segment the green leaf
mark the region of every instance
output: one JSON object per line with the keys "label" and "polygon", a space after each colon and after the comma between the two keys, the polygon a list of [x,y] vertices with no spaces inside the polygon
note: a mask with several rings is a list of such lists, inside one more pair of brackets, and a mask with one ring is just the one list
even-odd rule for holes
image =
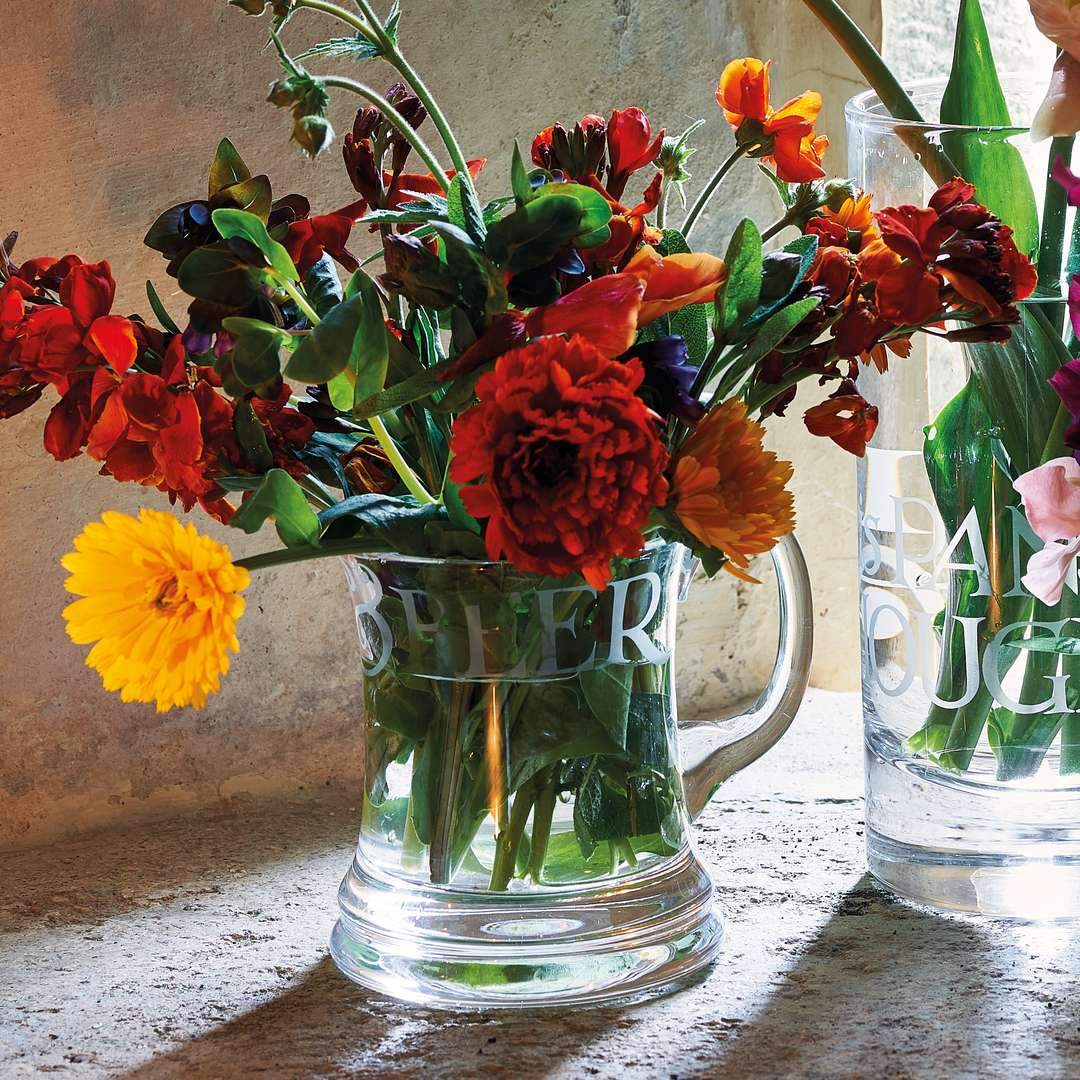
{"label": "green leaf", "polygon": [[451,180],[447,195],[448,216],[451,224],[463,229],[478,246],[482,246],[486,238],[487,230],[482,209],[479,204],[470,178],[458,172]]}
{"label": "green leaf", "polygon": [[324,254],[311,268],[305,276],[303,282],[303,290],[309,302],[323,320],[329,313],[343,299],[343,291],[334,260],[331,256]]}
{"label": "green leaf", "polygon": [[744,219],[735,230],[729,243],[725,259],[728,269],[728,278],[717,297],[715,313],[715,333],[720,340],[731,342],[757,309],[762,289],[762,239],[753,220]]}
{"label": "green leaf", "polygon": [[[793,295],[812,267],[817,255],[819,243],[816,235],[805,235],[797,238],[782,248],[784,254],[797,257],[797,264],[793,273],[783,279],[783,292],[777,297],[770,296],[768,302],[762,302],[745,325],[744,334],[754,329],[790,301]],[[768,276],[768,259],[764,256],[762,260],[765,276],[762,282],[762,293],[767,292],[765,287]]]}
{"label": "green leaf", "polygon": [[[943,132],[942,147],[964,176],[977,187],[977,198],[1014,230],[1017,245],[1022,252],[1033,255],[1037,252],[1039,231],[1038,212],[1029,176],[1019,150],[1007,142],[1005,134],[981,134]],[[982,10],[979,0],[961,0],[957,24],[951,73],[941,104],[940,118],[942,123],[980,127],[1012,127],[1012,121],[998,75]]]}
{"label": "green leaf", "polygon": [[150,306],[163,329],[168,332],[176,334],[182,331],[170,316],[152,282],[148,279],[146,283],[146,292]]}
{"label": "green leaf", "polygon": [[501,274],[475,245],[464,231],[452,225],[439,223],[433,226],[442,241],[446,264],[458,282],[462,305],[484,319],[506,310],[507,303],[506,288]]}
{"label": "green leaf", "polygon": [[208,188],[208,198],[212,200],[217,193],[235,184],[250,180],[251,175],[242,158],[229,139],[223,138],[220,142],[210,169]]}
{"label": "green leaf", "polygon": [[356,419],[366,419],[426,398],[438,390],[445,388],[446,384],[440,378],[440,373],[450,366],[454,361],[445,361],[433,367],[425,369],[375,394],[356,403],[350,410]]}
{"label": "green leaf", "polygon": [[633,665],[602,664],[591,671],[582,672],[578,678],[584,697],[595,717],[610,735],[614,743],[621,748],[625,748],[627,743],[627,726],[634,672]]}
{"label": "green leaf", "polygon": [[283,470],[276,468],[267,472],[260,485],[232,517],[230,524],[250,534],[258,531],[268,519],[274,521],[280,539],[288,547],[315,546],[319,544],[320,526],[318,517],[309,505],[303,491],[293,477]]}
{"label": "green leaf", "polygon": [[574,247],[585,248],[605,243],[610,235],[611,206],[605,197],[595,189],[586,185],[571,183],[549,183],[538,188],[532,201],[541,201],[552,198],[574,198],[581,208],[582,215],[578,230],[573,239]]}
{"label": "green leaf", "polygon": [[355,291],[330,311],[326,318],[301,342],[286,366],[286,376],[299,381],[331,384],[331,397],[337,407],[347,411],[359,402],[381,390],[386,377],[389,357],[386,327],[377,290],[367,275],[358,270],[348,286]]}
{"label": "green leaf", "polygon": [[180,265],[177,276],[180,288],[189,295],[234,309],[244,308],[254,300],[263,281],[263,272],[234,255],[224,244],[214,244],[198,248],[187,256]]}
{"label": "green leaf", "polygon": [[482,531],[480,524],[466,509],[462,500],[460,492],[460,486],[449,478],[449,462],[442,490],[442,499],[452,525],[478,537]]}
{"label": "green leaf", "polygon": [[1080,655],[1080,638],[1074,637],[1055,637],[1041,636],[1035,638],[1006,642],[1007,647],[1033,652],[1054,653],[1065,655]]}
{"label": "green leaf", "polygon": [[395,497],[374,493],[367,493],[348,498],[320,512],[318,520],[328,539],[339,539],[357,536],[371,537],[392,550],[408,554],[425,554],[424,527],[428,522],[445,519],[445,509],[437,504],[420,504],[410,497]]}
{"label": "green leaf", "polygon": [[234,372],[237,378],[245,387],[257,387],[266,384],[280,374],[280,350],[284,342],[292,339],[289,333],[257,319],[242,317],[228,317],[222,321],[223,328],[236,339],[231,353]]}
{"label": "green leaf", "polygon": [[785,209],[790,208],[794,202],[794,197],[791,190],[791,185],[787,182],[781,179],[771,170],[765,166],[759,164],[758,169],[773,185],[777,191]]}
{"label": "green leaf", "polygon": [[544,265],[571,242],[580,229],[584,212],[578,200],[569,194],[536,199],[496,222],[490,228],[485,249],[493,260],[513,275]]}
{"label": "green leaf", "polygon": [[518,206],[522,206],[532,200],[534,193],[518,144],[515,139],[511,169],[511,184],[513,193]]}
{"label": "green leaf", "polygon": [[740,365],[748,369],[781,344],[821,302],[818,297],[808,297],[783,308],[768,318],[755,335],[745,353],[739,360]]}
{"label": "green leaf", "polygon": [[248,180],[237,183],[219,191],[214,198],[213,205],[219,208],[234,208],[252,213],[264,222],[268,219],[273,204],[271,182],[265,174],[260,174]]}
{"label": "green leaf", "polygon": [[691,253],[692,250],[682,233],[676,228],[663,229],[662,238],[658,248],[661,255],[684,254]]}
{"label": "green leaf", "polygon": [[683,337],[688,349],[690,360],[694,365],[700,367],[708,354],[709,346],[709,304],[701,303],[687,306],[670,316],[670,329],[672,334]]}
{"label": "green leaf", "polygon": [[265,473],[273,467],[273,455],[269,448],[264,428],[258,419],[250,402],[245,398],[236,403],[233,420],[234,433],[251,468],[260,473]]}
{"label": "green leaf", "polygon": [[299,275],[287,250],[270,236],[263,221],[255,215],[246,211],[227,208],[213,210],[212,216],[213,222],[218,231],[224,239],[241,238],[253,244],[266,258],[274,273],[286,281],[295,282],[299,280]]}

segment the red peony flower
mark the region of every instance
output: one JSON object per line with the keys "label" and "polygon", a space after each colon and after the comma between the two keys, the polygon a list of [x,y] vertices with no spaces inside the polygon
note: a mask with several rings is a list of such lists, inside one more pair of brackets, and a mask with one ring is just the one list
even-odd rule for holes
{"label": "red peony flower", "polygon": [[595,589],[607,586],[612,557],[638,555],[643,545],[642,530],[653,508],[666,502],[666,454],[657,435],[655,418],[635,393],[644,378],[639,361],[623,363],[608,358],[586,340],[575,338],[547,337],[505,354],[476,385],[479,403],[458,417],[453,430],[451,476],[456,483],[475,485],[461,489],[465,506],[475,517],[488,519],[485,538],[490,559],[505,558],[522,570],[560,577],[579,571]]}

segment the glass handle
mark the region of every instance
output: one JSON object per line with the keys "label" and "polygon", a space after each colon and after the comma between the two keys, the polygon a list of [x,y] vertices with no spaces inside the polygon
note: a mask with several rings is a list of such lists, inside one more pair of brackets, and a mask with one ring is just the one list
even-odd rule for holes
{"label": "glass handle", "polygon": [[689,817],[696,820],[719,785],[767,752],[787,731],[803,699],[808,683],[813,647],[813,612],[811,587],[803,552],[793,536],[783,537],[772,551],[779,589],[779,648],[775,665],[766,688],[747,712],[723,721],[690,721],[680,725],[684,787]]}

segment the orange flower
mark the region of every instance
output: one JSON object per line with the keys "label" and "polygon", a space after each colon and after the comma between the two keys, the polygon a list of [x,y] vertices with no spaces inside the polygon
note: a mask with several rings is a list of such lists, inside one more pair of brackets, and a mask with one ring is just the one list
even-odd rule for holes
{"label": "orange flower", "polygon": [[854,383],[845,380],[836,393],[824,402],[808,410],[804,416],[804,423],[811,434],[830,438],[844,449],[859,457],[864,457],[867,441],[872,438],[878,423],[878,409],[867,402],[855,389]]}
{"label": "orange flower", "polygon": [[672,313],[692,304],[712,302],[717,292],[727,281],[728,269],[724,260],[705,252],[685,253],[662,256],[654,249],[646,245],[642,247],[627,265],[626,272],[644,277],[646,281],[645,295],[638,317],[638,326],[644,326],[661,316]]}
{"label": "orange flower", "polygon": [[694,430],[681,447],[673,468],[672,499],[680,522],[697,540],[727,556],[726,568],[736,576],[751,582],[756,580],[745,572],[751,556],[770,551],[779,537],[794,530],[793,499],[786,486],[793,472],[791,463],[778,460],[776,454],[763,450],[764,427],[748,417],[745,404],[732,398],[711,412]]}
{"label": "orange flower", "polygon": [[814,126],[822,106],[821,94],[808,90],[774,111],[769,104],[769,63],[753,58],[741,58],[728,64],[719,81],[716,96],[728,122],[736,131],[740,145],[759,147],[751,154],[774,162],[779,179],[801,184],[823,177],[822,158],[828,146],[828,138],[814,133]]}

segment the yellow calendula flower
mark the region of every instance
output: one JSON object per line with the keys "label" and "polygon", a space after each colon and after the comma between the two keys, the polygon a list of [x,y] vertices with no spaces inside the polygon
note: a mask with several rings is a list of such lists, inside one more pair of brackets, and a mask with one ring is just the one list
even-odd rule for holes
{"label": "yellow calendula flower", "polygon": [[159,712],[188,705],[201,708],[229,668],[229,653],[240,650],[235,629],[246,602],[237,594],[249,584],[249,571],[233,564],[228,548],[164,512],[142,509],[137,519],[118,512],[105,512],[101,521],[88,524],[61,563],[70,573],[65,588],[80,597],[64,610],[68,634],[76,644],[94,644],[85,662],[99,673],[107,690],[121,692],[123,702],[155,702]]}
{"label": "yellow calendula flower", "polygon": [[673,465],[670,502],[683,526],[705,545],[723,553],[729,560],[724,569],[747,581],[757,581],[746,572],[750,557],[771,550],[778,538],[794,530],[793,498],[786,486],[792,475],[792,465],[763,448],[764,427],[747,416],[746,406],[734,398],[716,408],[700,422],[680,448]]}

